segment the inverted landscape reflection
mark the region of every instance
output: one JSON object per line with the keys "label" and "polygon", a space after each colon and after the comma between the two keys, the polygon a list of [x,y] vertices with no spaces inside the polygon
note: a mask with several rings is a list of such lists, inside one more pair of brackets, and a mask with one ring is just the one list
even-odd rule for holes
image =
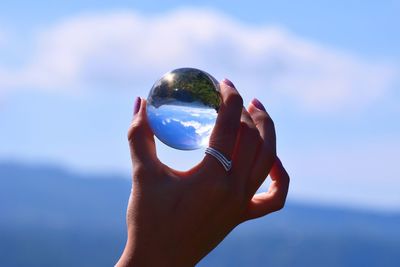
{"label": "inverted landscape reflection", "polygon": [[187,103],[179,101],[174,101],[156,108],[155,106],[147,105],[147,115],[152,129],[160,141],[174,148],[182,150],[193,150],[208,146],[209,139],[217,117],[217,113],[215,109],[198,102]]}
{"label": "inverted landscape reflection", "polygon": [[209,139],[216,121],[217,115],[221,102],[221,98],[219,89],[219,85],[215,78],[206,72],[193,68],[180,68],[169,72],[162,76],[153,86],[147,99],[147,116],[151,127],[156,137],[166,145],[179,150],[193,150],[208,146]]}

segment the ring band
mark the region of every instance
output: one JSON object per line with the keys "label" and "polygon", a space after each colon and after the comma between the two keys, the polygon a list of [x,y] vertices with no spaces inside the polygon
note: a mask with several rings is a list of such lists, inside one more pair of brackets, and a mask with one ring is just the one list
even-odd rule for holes
{"label": "ring band", "polygon": [[222,153],[215,149],[210,147],[207,147],[205,151],[205,153],[211,155],[217,159],[223,166],[226,171],[228,171],[230,170],[232,166],[232,162],[225,157]]}

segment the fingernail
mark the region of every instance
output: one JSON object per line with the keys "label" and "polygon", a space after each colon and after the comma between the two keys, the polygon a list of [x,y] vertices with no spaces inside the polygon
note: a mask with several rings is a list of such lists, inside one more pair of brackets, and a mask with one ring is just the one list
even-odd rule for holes
{"label": "fingernail", "polygon": [[140,108],[141,104],[141,99],[140,97],[136,97],[134,107],[134,114],[135,116],[138,112]]}
{"label": "fingernail", "polygon": [[229,80],[225,78],[222,82],[229,86],[230,87],[231,87],[235,89],[235,87],[233,83]]}
{"label": "fingernail", "polygon": [[266,111],[265,107],[263,105],[258,99],[254,98],[251,102],[255,107],[263,111]]}

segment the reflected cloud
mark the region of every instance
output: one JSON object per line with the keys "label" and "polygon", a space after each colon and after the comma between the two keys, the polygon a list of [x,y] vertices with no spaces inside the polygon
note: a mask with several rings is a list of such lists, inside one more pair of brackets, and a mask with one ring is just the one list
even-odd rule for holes
{"label": "reflected cloud", "polygon": [[[161,141],[170,146],[178,149],[189,150],[197,149],[208,145],[209,138],[213,129],[217,116],[215,109],[204,107],[205,108],[173,105],[163,105],[158,108],[148,105],[147,108],[148,118],[151,126],[155,134]],[[193,114],[197,114],[194,117]]]}

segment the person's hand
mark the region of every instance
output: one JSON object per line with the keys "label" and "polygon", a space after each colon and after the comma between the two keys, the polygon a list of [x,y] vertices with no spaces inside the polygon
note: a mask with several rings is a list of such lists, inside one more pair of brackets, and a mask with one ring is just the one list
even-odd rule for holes
{"label": "person's hand", "polygon": [[[220,84],[222,99],[215,127],[210,138],[209,146],[216,149],[232,159],[232,169],[227,173],[223,167],[213,156],[206,154],[203,160],[190,170],[183,172],[175,170],[165,165],[157,158],[154,137],[146,117],[146,100],[138,99],[133,120],[129,129],[128,136],[133,166],[133,187],[127,210],[127,220],[128,236],[125,249],[117,265],[124,266],[193,266],[222,241],[231,230],[244,221],[262,216],[280,209],[284,206],[289,184],[289,177],[276,155],[276,142],[274,124],[261,103],[255,98],[246,110],[243,106],[242,98],[229,80],[225,80]],[[272,180],[268,192],[256,194],[257,190],[266,178],[270,174]]]}

